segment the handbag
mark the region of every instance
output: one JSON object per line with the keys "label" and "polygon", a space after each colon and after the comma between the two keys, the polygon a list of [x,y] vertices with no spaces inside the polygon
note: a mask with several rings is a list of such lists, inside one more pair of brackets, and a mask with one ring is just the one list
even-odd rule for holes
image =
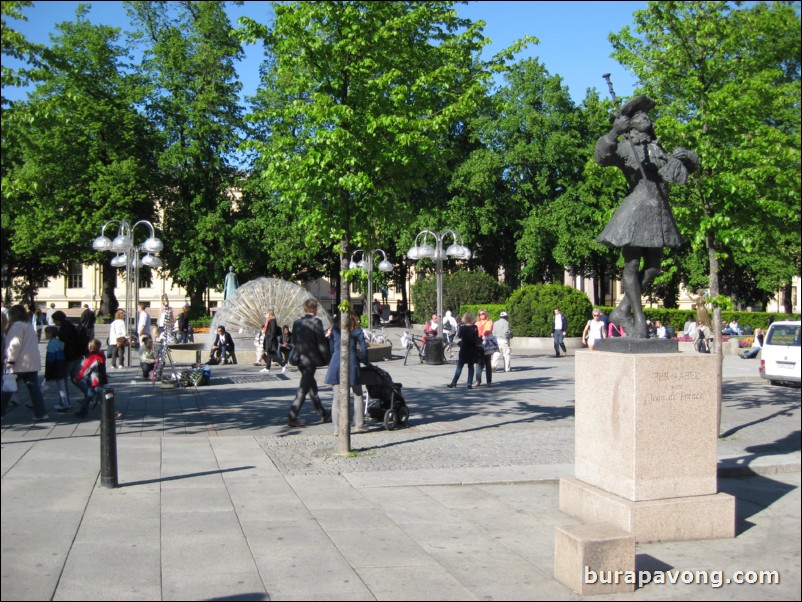
{"label": "handbag", "polygon": [[129,340],[125,337],[119,337],[116,339],[116,343],[117,347],[125,347],[129,345]]}
{"label": "handbag", "polygon": [[2,391],[8,393],[13,393],[18,390],[17,379],[17,375],[14,373],[6,371],[3,375],[2,380]]}

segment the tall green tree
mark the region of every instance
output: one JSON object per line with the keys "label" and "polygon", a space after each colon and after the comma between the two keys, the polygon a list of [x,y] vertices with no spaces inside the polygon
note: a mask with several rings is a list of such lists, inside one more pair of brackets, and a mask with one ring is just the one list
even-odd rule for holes
{"label": "tall green tree", "polygon": [[[490,69],[477,61],[478,52],[487,42],[481,33],[481,25],[459,18],[450,2],[274,2],[275,20],[269,27],[247,19],[243,35],[250,40],[264,40],[271,62],[271,78],[281,90],[252,116],[270,135],[249,144],[260,155],[255,165],[276,200],[288,204],[302,224],[304,236],[298,243],[311,247],[322,245],[340,253],[339,271],[345,274],[352,244],[374,249],[411,222],[416,209],[412,192],[426,183],[426,175],[440,166],[447,147],[444,143],[454,124],[465,118],[485,94]],[[341,395],[340,452],[350,448],[346,395]],[[342,391],[348,391],[348,336],[343,336],[340,382]],[[340,287],[342,299],[348,299],[348,284],[343,277]],[[342,311],[342,332],[348,333],[347,319]]]}
{"label": "tall green tree", "polygon": [[[3,225],[14,274],[22,277],[26,283],[25,297],[31,299],[44,278],[66,272],[70,262],[85,263],[99,258],[90,246],[106,219],[153,218],[152,174],[155,170],[153,151],[158,145],[153,129],[136,107],[142,101],[144,90],[142,83],[132,72],[117,28],[90,24],[87,18],[88,7],[83,6],[78,9],[75,21],[60,24],[49,48],[38,55],[26,77],[36,85],[25,101],[16,102],[3,112],[3,147],[11,149],[3,162]],[[115,271],[107,265],[104,275],[104,311],[117,305],[113,295]]]}
{"label": "tall green tree", "polygon": [[233,191],[241,180],[235,151],[243,136],[242,112],[238,95],[241,88],[234,65],[243,55],[241,44],[231,33],[232,26],[224,10],[224,2],[176,2],[125,2],[143,50],[142,72],[152,86],[146,105],[146,113],[159,129],[164,141],[159,151],[158,172],[161,176],[159,203],[165,246],[162,257],[173,280],[187,289],[194,307],[203,306],[203,293],[208,288],[221,288],[229,263],[239,267],[240,260],[231,253],[232,230],[239,202]]}
{"label": "tall green tree", "polygon": [[579,115],[560,77],[550,74],[537,59],[526,59],[512,66],[505,75],[505,85],[493,96],[491,109],[469,121],[469,127],[479,145],[456,170],[452,183],[452,210],[457,213],[470,239],[474,241],[485,270],[494,275],[502,267],[508,283],[515,284],[521,280],[538,281],[562,277],[562,267],[556,264],[552,252],[556,231],[536,229],[532,234],[537,240],[521,241],[526,234],[523,223],[579,181],[584,161]]}
{"label": "tall green tree", "polygon": [[[800,273],[800,17],[798,1],[746,4],[727,2],[650,2],[647,8],[634,14],[635,26],[610,36],[616,59],[635,73],[644,91],[656,101],[659,116],[654,127],[667,147],[684,146],[697,151],[703,164],[690,193],[674,195],[672,203],[679,226],[695,248],[702,247],[707,251],[710,293],[714,301],[722,291],[720,276],[722,257],[766,269],[761,278],[774,289]],[[715,334],[720,333],[720,309],[714,307]]]}

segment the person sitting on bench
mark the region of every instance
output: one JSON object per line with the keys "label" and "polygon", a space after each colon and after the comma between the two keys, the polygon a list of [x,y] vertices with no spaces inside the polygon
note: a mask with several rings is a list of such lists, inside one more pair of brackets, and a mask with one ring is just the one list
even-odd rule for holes
{"label": "person sitting on bench", "polygon": [[221,325],[217,327],[217,334],[212,344],[211,353],[208,364],[224,364],[229,363],[236,364],[235,345],[230,333],[226,331],[224,326]]}

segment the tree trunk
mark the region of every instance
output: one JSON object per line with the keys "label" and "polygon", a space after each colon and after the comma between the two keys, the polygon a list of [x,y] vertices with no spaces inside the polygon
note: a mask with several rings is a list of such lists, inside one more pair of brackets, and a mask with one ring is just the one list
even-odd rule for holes
{"label": "tree trunk", "polygon": [[[713,353],[717,354],[718,359],[717,366],[717,436],[721,434],[722,391],[723,357],[723,352],[721,336],[721,309],[715,302],[713,305],[713,328],[714,344]],[[719,284],[717,251],[715,235],[711,230],[706,234],[707,242],[710,274],[709,272],[710,295],[711,299],[716,300],[719,294]]]}
{"label": "tree trunk", "polygon": [[[337,453],[341,455],[347,455],[350,451],[350,417],[349,413],[350,397],[350,335],[349,314],[345,303],[338,304],[339,312],[339,320],[341,331],[340,349],[339,386],[338,405],[339,413],[338,424],[334,425],[338,432]],[[340,268],[341,274],[348,270],[348,238],[346,233],[340,241]],[[350,283],[344,278],[340,278],[340,295],[343,300],[348,300],[349,294],[348,288]]]}
{"label": "tree trunk", "polygon": [[204,289],[199,288],[187,291],[190,301],[190,318],[198,317],[202,315],[204,316],[208,314],[208,309],[205,305],[204,298]]}
{"label": "tree trunk", "polygon": [[35,282],[35,278],[33,274],[29,274],[25,281],[22,291],[22,303],[33,309],[35,308],[35,299],[38,291],[38,287]]}
{"label": "tree trunk", "polygon": [[783,311],[788,314],[793,313],[792,284],[789,282],[783,286],[782,290],[783,300]]}
{"label": "tree trunk", "polygon": [[116,283],[116,268],[111,266],[111,257],[104,259],[101,271],[102,275],[102,286],[101,303],[99,309],[99,314],[104,315],[113,316],[119,306],[119,303],[115,295],[114,290]]}

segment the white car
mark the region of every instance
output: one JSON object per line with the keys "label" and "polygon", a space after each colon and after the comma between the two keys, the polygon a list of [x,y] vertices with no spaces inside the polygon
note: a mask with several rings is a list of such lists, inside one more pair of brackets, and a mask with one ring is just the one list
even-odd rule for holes
{"label": "white car", "polygon": [[800,321],[779,321],[771,324],[769,328],[762,347],[759,371],[762,378],[769,380],[773,384],[780,384],[784,383],[800,385],[802,381],[800,358]]}

